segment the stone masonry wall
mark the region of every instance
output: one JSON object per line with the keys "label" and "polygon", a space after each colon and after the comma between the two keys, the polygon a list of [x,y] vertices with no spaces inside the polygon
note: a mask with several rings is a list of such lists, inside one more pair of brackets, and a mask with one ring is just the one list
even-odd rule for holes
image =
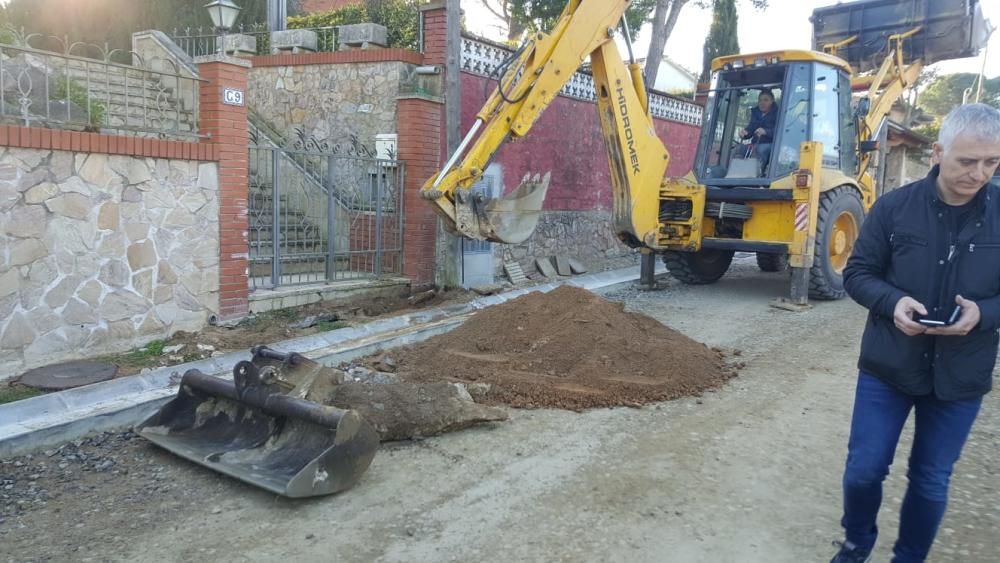
{"label": "stone masonry wall", "polygon": [[301,145],[297,149],[333,151],[345,156],[374,157],[375,135],[396,132],[396,99],[400,89],[400,81],[404,79],[412,66],[406,62],[384,62],[324,64],[255,67],[250,72],[248,95],[249,106],[279,131],[294,147],[301,134],[324,146]]}
{"label": "stone masonry wall", "polygon": [[218,182],[217,163],[31,149],[0,149],[0,381],[17,375],[25,369],[67,359],[125,350],[182,330],[198,330],[204,326],[209,316],[218,312],[219,300]]}
{"label": "stone masonry wall", "polygon": [[634,250],[619,242],[612,229],[610,211],[544,211],[533,234],[526,242],[516,245],[495,244],[494,249],[495,275],[497,279],[504,279],[503,262],[514,261],[520,263],[526,274],[536,271],[534,259],[562,255],[577,259],[587,267],[596,271],[636,254]]}

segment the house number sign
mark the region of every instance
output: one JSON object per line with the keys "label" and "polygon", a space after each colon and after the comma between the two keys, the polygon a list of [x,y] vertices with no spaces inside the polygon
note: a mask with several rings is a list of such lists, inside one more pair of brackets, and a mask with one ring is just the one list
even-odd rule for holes
{"label": "house number sign", "polygon": [[244,92],[245,91],[233,88],[225,88],[223,94],[223,103],[227,105],[242,106],[244,105]]}

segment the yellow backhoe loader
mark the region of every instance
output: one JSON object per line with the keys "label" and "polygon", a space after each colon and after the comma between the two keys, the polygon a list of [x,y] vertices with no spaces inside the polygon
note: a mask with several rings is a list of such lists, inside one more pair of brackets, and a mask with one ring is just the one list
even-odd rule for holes
{"label": "yellow backhoe loader", "polygon": [[[725,275],[735,252],[755,252],[762,270],[792,268],[791,304],[804,305],[809,299],[843,298],[842,274],[866,213],[881,192],[873,164],[884,154],[888,110],[928,63],[975,55],[988,37],[978,0],[867,0],[817,9],[813,14],[814,48],[727,56],[712,61],[712,78],[693,170],[684,178],[664,178],[670,156],[654,129],[640,65],[624,63],[614,39],[620,24],[630,45],[624,14],[629,0],[569,0],[552,32],[535,34],[503,64],[498,86],[478,114],[474,126],[440,173],[429,179],[420,191],[452,231],[468,238],[507,243],[519,243],[530,237],[540,215],[548,180],[528,179],[504,198],[486,201],[470,192],[503,144],[524,136],[586,58],[590,60],[613,185],[613,226],[619,239],[631,247],[662,256],[672,276],[688,284],[707,284]],[[778,114],[768,158],[755,158],[742,133],[760,92],[768,89],[774,96]]]}

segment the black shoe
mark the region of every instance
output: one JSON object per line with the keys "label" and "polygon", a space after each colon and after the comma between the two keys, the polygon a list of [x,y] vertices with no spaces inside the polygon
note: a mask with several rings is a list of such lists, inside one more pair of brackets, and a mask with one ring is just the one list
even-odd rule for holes
{"label": "black shoe", "polygon": [[858,547],[847,541],[841,542],[834,541],[833,545],[840,548],[838,552],[831,561],[831,563],[867,563],[871,560],[872,550],[870,549],[866,550]]}

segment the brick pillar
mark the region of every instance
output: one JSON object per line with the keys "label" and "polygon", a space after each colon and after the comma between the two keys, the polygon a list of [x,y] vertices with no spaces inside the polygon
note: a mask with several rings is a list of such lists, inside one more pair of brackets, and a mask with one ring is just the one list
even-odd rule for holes
{"label": "brick pillar", "polygon": [[420,10],[423,21],[423,48],[424,64],[431,65],[445,65],[447,54],[447,28],[446,5],[445,0],[437,0],[421,6]]}
{"label": "brick pillar", "polygon": [[420,197],[419,192],[424,182],[438,172],[441,158],[441,145],[435,141],[443,136],[442,124],[443,102],[439,99],[415,94],[411,96],[402,96],[398,99],[397,114],[397,127],[398,135],[397,150],[400,159],[406,163],[404,194],[405,219],[403,236],[404,246],[404,275],[410,278],[418,285],[434,283],[435,279],[435,254],[438,219],[430,203]]}
{"label": "brick pillar", "polygon": [[201,78],[207,81],[200,86],[200,132],[208,137],[204,142],[216,144],[219,158],[219,197],[220,287],[219,320],[228,320],[240,318],[248,314],[248,218],[247,213],[248,191],[248,123],[246,106],[228,105],[223,103],[224,88],[235,88],[246,94],[250,61],[228,57],[209,56],[196,58]]}

